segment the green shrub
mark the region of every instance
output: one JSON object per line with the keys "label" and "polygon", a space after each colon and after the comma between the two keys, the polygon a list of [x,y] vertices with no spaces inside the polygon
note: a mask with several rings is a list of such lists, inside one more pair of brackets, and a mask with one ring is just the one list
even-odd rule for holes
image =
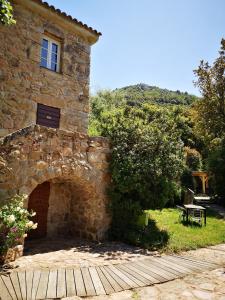
{"label": "green shrub", "polygon": [[37,223],[35,224],[29,219],[36,214],[33,212],[29,213],[25,208],[24,210],[23,205],[26,195],[16,195],[11,199],[10,199],[9,203],[1,207],[0,214],[0,255],[4,255],[8,249],[17,245],[22,242],[23,238],[26,238],[26,233],[32,229],[37,229]]}
{"label": "green shrub", "polygon": [[193,179],[192,175],[192,171],[187,167],[186,167],[183,172],[182,176],[181,177],[181,184],[183,188],[188,189],[186,188],[194,189]]}
{"label": "green shrub", "polygon": [[201,170],[202,166],[202,159],[201,155],[196,149],[192,149],[188,147],[184,147],[186,159],[186,164],[187,166],[190,170],[195,171]]}
{"label": "green shrub", "polygon": [[123,240],[128,240],[130,235],[132,232],[136,232],[138,229],[137,220],[138,222],[138,217],[142,214],[142,210],[140,204],[132,199],[124,198],[127,196],[124,194],[122,195],[114,190],[115,191],[111,191],[111,199],[110,206],[112,213],[112,222],[111,226],[110,233],[111,238],[115,238]]}
{"label": "green shrub", "polygon": [[215,193],[222,198],[223,198],[223,203],[225,206],[225,139],[222,139],[218,145],[218,143],[212,148],[208,158],[208,168],[210,172],[211,176],[210,180],[210,184],[213,188]]}
{"label": "green shrub", "polygon": [[9,1],[7,0],[0,0],[0,24],[7,25],[11,25],[16,23],[16,22],[13,18],[13,9]]}
{"label": "green shrub", "polygon": [[111,232],[112,237],[130,241],[135,236],[134,241],[140,240],[142,236],[141,230],[137,225],[137,221],[144,209],[155,208],[162,208],[169,204],[174,204],[180,197],[179,177],[183,169],[183,155],[182,146],[179,133],[176,129],[172,119],[154,107],[145,106],[141,109],[127,107],[109,112],[102,114],[102,132],[107,136],[111,138],[112,146],[112,157],[110,166],[112,175],[113,183],[111,194],[112,201],[111,208],[113,218]]}
{"label": "green shrub", "polygon": [[[104,121],[102,125],[104,134],[111,138],[113,149],[112,153],[111,168],[113,182],[116,189],[122,195],[126,195],[127,199],[132,199],[139,202],[143,209],[163,207],[173,199],[176,183],[183,169],[183,157],[182,144],[178,133],[172,120],[156,111],[152,107],[144,109],[137,109],[127,108],[116,111],[112,114],[105,114]],[[155,113],[157,118],[153,117]]]}
{"label": "green shrub", "polygon": [[163,229],[159,229],[157,225],[155,220],[150,218],[149,221],[149,223],[145,230],[140,234],[139,243],[141,245],[145,248],[151,250],[157,250],[163,248],[167,243],[169,239],[169,236],[167,231]]}
{"label": "green shrub", "polygon": [[[143,210],[153,208],[162,208],[168,205],[172,205],[180,200],[181,192],[179,181],[183,170],[184,164],[183,142],[181,140],[182,133],[185,141],[192,138],[188,128],[185,124],[186,117],[180,117],[182,109],[175,110],[165,106],[164,107],[145,102],[135,105],[122,94],[108,91],[104,91],[98,93],[92,100],[92,109],[89,133],[94,134],[99,134],[110,138],[112,147],[112,154],[110,166],[113,184],[111,191],[111,199],[112,225],[110,231],[110,237],[128,241],[135,244],[140,244],[142,240],[144,241],[146,233],[146,228],[139,226],[138,222],[143,214]],[[185,130],[181,130],[179,124],[182,124]]]}

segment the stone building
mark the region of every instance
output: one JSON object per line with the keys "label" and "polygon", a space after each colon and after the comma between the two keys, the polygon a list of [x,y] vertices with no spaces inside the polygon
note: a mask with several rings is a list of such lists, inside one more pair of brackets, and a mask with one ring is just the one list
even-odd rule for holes
{"label": "stone building", "polygon": [[109,225],[110,219],[107,213],[107,187],[110,181],[108,170],[108,161],[110,153],[108,141],[101,137],[92,138],[87,136],[89,105],[90,50],[101,34],[94,29],[40,0],[13,0],[14,14],[16,21],[16,25],[10,26],[0,26],[0,152],[0,201],[4,202],[15,193],[27,193],[29,197],[25,206],[37,212],[36,220],[39,228],[33,233],[33,237],[54,236],[60,234],[70,234],[95,239],[103,238]]}

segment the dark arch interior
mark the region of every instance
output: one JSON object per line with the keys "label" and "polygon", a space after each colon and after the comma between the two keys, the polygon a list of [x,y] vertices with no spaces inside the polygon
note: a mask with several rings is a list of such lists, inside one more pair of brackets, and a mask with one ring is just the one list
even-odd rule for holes
{"label": "dark arch interior", "polygon": [[29,239],[37,239],[46,237],[69,236],[80,237],[95,240],[97,236],[99,228],[101,228],[102,222],[104,215],[105,208],[101,198],[97,197],[96,192],[96,187],[87,182],[74,178],[56,178],[40,184],[30,193],[28,204],[28,209],[36,212],[36,216],[33,217],[33,222],[38,223],[38,228],[30,232],[28,236]]}
{"label": "dark arch interior", "polygon": [[48,210],[49,206],[50,186],[50,183],[51,182],[47,181],[43,183],[38,185],[32,192],[29,197],[28,208],[29,211],[33,211],[32,210],[36,212],[36,214],[32,219],[33,223],[38,223],[38,225],[37,229],[29,231],[28,237],[29,239],[42,238],[46,237],[47,233]]}

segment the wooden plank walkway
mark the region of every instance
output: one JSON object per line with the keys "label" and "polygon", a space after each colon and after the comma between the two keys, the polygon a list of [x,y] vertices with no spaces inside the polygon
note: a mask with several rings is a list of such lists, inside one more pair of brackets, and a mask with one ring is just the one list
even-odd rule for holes
{"label": "wooden plank walkway", "polygon": [[[134,262],[129,262],[121,264],[83,268],[58,269],[46,270],[36,270],[23,272],[18,271],[14,271],[9,275],[0,275],[0,300],[24,300],[59,299],[65,297],[77,296],[82,297],[100,295],[106,295],[124,290],[161,283],[183,277],[188,274],[217,268],[219,266],[209,262],[197,260],[190,257],[174,255],[167,255],[160,257],[150,257],[143,260],[138,260]],[[225,249],[221,247],[220,249],[224,251]]]}

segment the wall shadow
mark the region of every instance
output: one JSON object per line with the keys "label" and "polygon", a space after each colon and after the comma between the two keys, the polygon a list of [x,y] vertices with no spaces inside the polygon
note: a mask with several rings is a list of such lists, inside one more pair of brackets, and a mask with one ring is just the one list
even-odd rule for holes
{"label": "wall shadow", "polygon": [[146,250],[142,248],[137,246],[133,246],[122,242],[116,241],[112,241],[96,242],[78,238],[74,238],[70,237],[66,238],[59,238],[52,239],[46,238],[26,241],[25,246],[24,252],[24,256],[32,256],[49,253],[60,252],[67,257],[66,251],[72,259],[74,252],[74,257],[76,257],[76,253],[83,253],[86,257],[87,261],[90,257],[103,258],[105,262],[112,259],[115,260],[129,260],[135,256],[140,255],[147,255]]}

